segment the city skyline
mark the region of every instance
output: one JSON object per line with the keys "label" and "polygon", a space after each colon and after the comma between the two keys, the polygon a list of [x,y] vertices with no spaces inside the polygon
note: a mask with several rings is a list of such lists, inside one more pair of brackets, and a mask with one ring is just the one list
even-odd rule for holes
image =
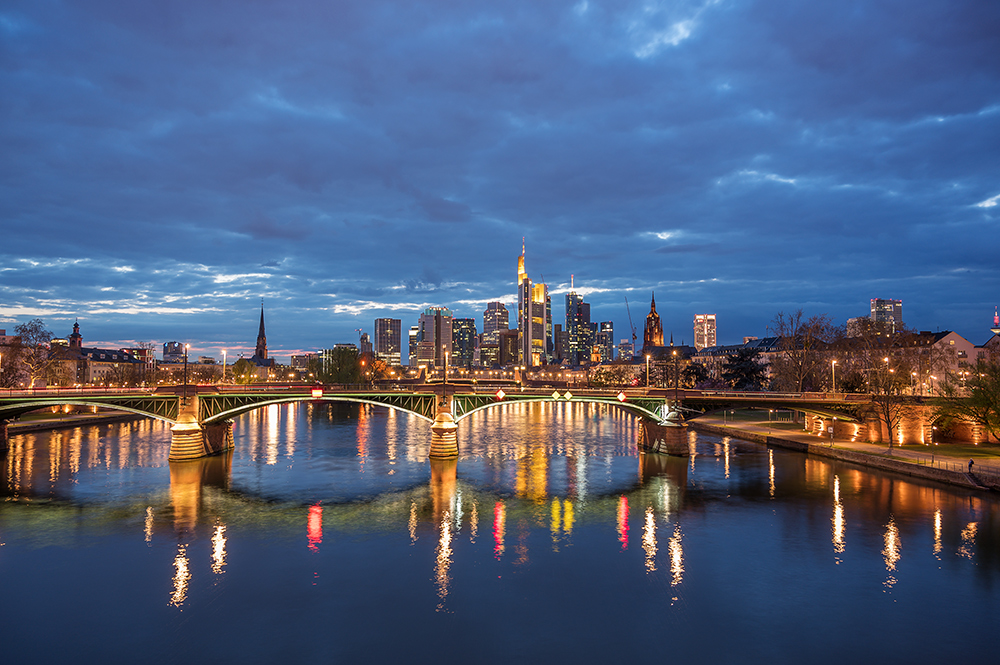
{"label": "city skyline", "polygon": [[557,323],[572,281],[592,308],[592,321],[614,321],[618,339],[629,337],[625,297],[638,330],[654,291],[665,335],[691,345],[694,314],[716,313],[719,345],[763,335],[779,311],[829,315],[836,323],[867,314],[872,299],[902,300],[905,325],[920,330],[953,330],[977,345],[985,342],[1000,291],[996,262],[1000,188],[992,171],[1000,122],[999,7],[994,3],[930,0],[908,8],[903,21],[894,2],[782,4],[749,1],[510,3],[501,7],[405,3],[388,12],[377,3],[291,1],[288,9],[227,3],[153,5],[8,3],[0,13],[5,63],[0,129],[8,147],[1,163],[0,329],[38,318],[59,338],[79,319],[87,343],[112,348],[180,340],[202,355],[252,356],[261,297],[266,301],[269,355],[281,359],[373,333],[375,318],[400,318],[406,331],[427,307],[446,307],[481,324],[487,302],[503,302],[516,319],[517,286],[511,266],[525,238],[529,279],[547,285]]}

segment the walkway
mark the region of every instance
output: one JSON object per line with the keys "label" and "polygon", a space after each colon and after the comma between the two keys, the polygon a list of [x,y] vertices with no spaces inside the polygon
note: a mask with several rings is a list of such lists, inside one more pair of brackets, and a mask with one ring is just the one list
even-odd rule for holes
{"label": "walkway", "polygon": [[[766,422],[724,422],[724,418],[700,417],[691,423],[701,423],[732,431],[734,436],[738,437],[741,431],[793,441],[814,447],[819,446],[842,450],[849,450],[874,457],[913,463],[923,467],[940,469],[962,474],[975,484],[981,486],[987,486],[975,477],[969,478],[968,458],[959,458],[948,455],[937,454],[930,450],[925,451],[911,446],[889,448],[885,445],[854,441],[842,438],[835,438],[830,447],[830,437],[821,437],[802,430],[773,427]],[[988,475],[1000,479],[1000,464],[986,463],[974,460],[972,476]]]}

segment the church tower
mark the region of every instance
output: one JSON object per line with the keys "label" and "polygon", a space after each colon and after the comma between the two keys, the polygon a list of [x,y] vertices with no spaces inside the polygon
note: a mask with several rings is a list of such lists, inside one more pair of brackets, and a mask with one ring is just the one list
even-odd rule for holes
{"label": "church tower", "polygon": [[653,294],[651,300],[651,312],[647,315],[644,333],[643,355],[652,350],[653,347],[663,347],[663,333],[660,318],[656,311],[655,304],[655,294]]}
{"label": "church tower", "polygon": [[74,349],[78,351],[82,349],[82,338],[78,321],[74,323],[73,332],[68,339],[70,349]]}
{"label": "church tower", "polygon": [[259,328],[256,344],[255,358],[262,361],[268,359],[267,350],[266,337],[265,333],[264,314],[263,303],[261,309]]}

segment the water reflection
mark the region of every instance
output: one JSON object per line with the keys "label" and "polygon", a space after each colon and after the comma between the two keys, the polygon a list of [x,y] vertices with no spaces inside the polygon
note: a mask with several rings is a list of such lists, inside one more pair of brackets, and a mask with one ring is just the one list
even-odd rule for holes
{"label": "water reflection", "polygon": [[[845,529],[844,508],[840,498],[840,481],[839,476],[834,475],[834,512],[832,520],[833,540],[834,552],[839,555],[844,553],[845,549]],[[839,556],[834,558],[838,564],[842,561]]]}
{"label": "water reflection", "polygon": [[894,517],[890,516],[883,539],[884,541],[884,547],[882,553],[886,569],[889,574],[884,582],[884,586],[890,589],[896,584],[897,580],[893,573],[896,571],[896,565],[901,557],[901,547],[899,531],[896,525]]}
{"label": "water reflection", "polygon": [[960,537],[961,538],[960,545],[957,552],[959,556],[970,560],[974,558],[974,550],[975,542],[978,526],[977,522],[969,522],[961,532]]}
{"label": "water reflection", "polygon": [[187,555],[187,545],[181,544],[178,548],[173,564],[175,571],[173,578],[173,589],[169,601],[170,605],[180,608],[187,599],[188,587],[191,577],[189,569],[189,561]]}
{"label": "water reflection", "polygon": [[647,572],[654,572],[656,569],[655,559],[657,550],[655,517],[652,506],[646,508],[642,539],[645,556],[645,565]]}
{"label": "water reflection", "polygon": [[214,530],[211,542],[212,544],[212,572],[216,574],[223,574],[226,564],[226,546],[227,542],[226,533],[226,526],[222,524],[217,524]]}
{"label": "water reflection", "polygon": [[313,505],[309,507],[307,523],[307,533],[308,549],[313,552],[317,552],[322,541],[323,535],[323,508],[319,505]]}
{"label": "water reflection", "polygon": [[675,525],[674,531],[668,543],[668,549],[670,558],[671,586],[674,587],[680,585],[683,580],[684,566],[684,560],[681,528],[679,523]]}

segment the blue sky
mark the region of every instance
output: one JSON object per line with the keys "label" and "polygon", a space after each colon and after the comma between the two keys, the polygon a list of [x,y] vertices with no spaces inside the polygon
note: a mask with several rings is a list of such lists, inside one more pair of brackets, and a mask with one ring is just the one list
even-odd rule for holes
{"label": "blue sky", "polygon": [[0,328],[38,316],[60,337],[79,319],[87,345],[179,340],[201,353],[235,356],[254,347],[261,298],[265,300],[269,348],[275,357],[352,341],[378,317],[400,318],[407,329],[425,306],[442,305],[480,321],[488,300],[515,301],[516,260],[525,237],[528,275],[549,284],[555,322],[561,322],[571,273],[597,320],[614,320],[617,338],[629,337],[625,297],[639,332],[654,290],[666,333],[690,344],[693,314],[717,313],[720,344],[760,335],[779,310],[830,315],[837,323],[865,313],[873,297],[903,299],[904,322],[919,329],[951,329],[982,344],[1000,296],[1000,3],[990,0],[711,0],[664,2],[259,1],[167,2],[7,0],[0,5]]}

